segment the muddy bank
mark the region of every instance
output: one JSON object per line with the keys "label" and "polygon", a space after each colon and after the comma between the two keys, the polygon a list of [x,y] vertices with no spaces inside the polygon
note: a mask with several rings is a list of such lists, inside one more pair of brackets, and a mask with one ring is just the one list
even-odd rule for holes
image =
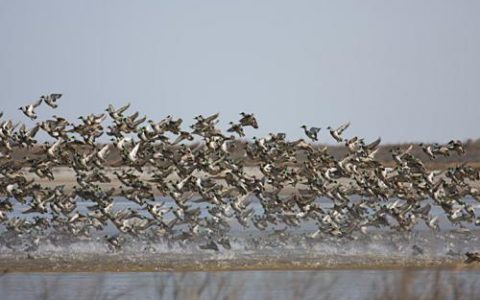
{"label": "muddy bank", "polygon": [[480,269],[480,263],[465,264],[463,258],[458,257],[449,259],[441,258],[385,257],[373,256],[356,256],[340,257],[336,256],[306,257],[244,257],[240,259],[217,258],[213,257],[196,259],[193,255],[190,257],[158,254],[158,258],[151,255],[133,258],[115,254],[109,255],[91,255],[80,257],[49,257],[43,256],[37,257],[26,255],[0,257],[0,270],[7,273],[12,272],[145,272],[168,271],[182,272],[209,271],[241,271],[264,270],[330,270],[353,269],[424,269],[437,268],[455,270],[461,270]]}

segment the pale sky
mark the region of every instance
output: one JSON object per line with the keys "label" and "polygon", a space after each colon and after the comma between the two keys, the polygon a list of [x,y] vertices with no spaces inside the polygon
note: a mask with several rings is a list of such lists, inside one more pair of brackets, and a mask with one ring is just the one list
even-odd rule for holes
{"label": "pale sky", "polygon": [[[256,113],[261,128],[257,131],[247,130],[249,136],[263,136],[270,132],[286,132],[291,140],[303,136],[301,125],[325,127],[351,121],[352,125],[345,133],[346,137],[358,135],[373,139],[380,135],[387,142],[424,141],[446,142],[452,138],[480,138],[480,1],[411,0],[303,1],[256,0],[252,1],[98,1],[43,1],[0,0],[0,109],[9,119],[24,120],[18,107],[36,100],[41,94],[55,92],[64,93],[58,112],[40,107],[39,117],[48,117],[55,114],[71,118],[94,112],[102,112],[110,102],[116,106],[132,101],[133,111],[138,110],[157,120],[169,114],[184,118],[186,124],[191,124],[195,115],[221,112],[223,129],[228,121],[237,120],[241,111]],[[332,142],[325,130],[319,140]]]}

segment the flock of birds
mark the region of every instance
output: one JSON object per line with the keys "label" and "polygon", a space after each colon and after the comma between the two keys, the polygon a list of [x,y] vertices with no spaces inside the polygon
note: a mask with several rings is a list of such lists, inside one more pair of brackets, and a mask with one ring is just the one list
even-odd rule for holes
{"label": "flock of birds", "polygon": [[[229,233],[233,222],[260,231],[272,230],[280,237],[289,228],[296,228],[306,223],[314,224],[314,230],[300,233],[305,240],[320,240],[325,237],[346,238],[368,236],[370,229],[385,228],[401,232],[408,232],[421,222],[434,231],[439,231],[439,217],[432,214],[432,206],[440,208],[448,220],[460,230],[468,231],[468,225],[480,225],[480,220],[469,198],[480,202],[479,169],[463,164],[441,171],[427,170],[423,162],[410,153],[414,145],[403,149],[397,148],[390,150],[394,164],[389,168],[375,159],[381,139],[370,142],[358,137],[345,137],[349,124],[327,130],[336,143],[345,145],[348,154],[338,160],[330,154],[328,147],[316,145],[321,128],[302,126],[306,138],[288,142],[284,133],[271,134],[263,138],[254,138],[250,143],[243,139],[246,128],[259,128],[254,114],[242,113],[238,122],[231,122],[225,134],[217,126],[219,115],[197,116],[188,130],[182,128],[183,121],[169,116],[159,121],[150,120],[136,112],[128,115],[129,104],[117,109],[110,104],[104,113],[79,117],[75,123],[56,115],[38,123],[36,111],[44,103],[54,110],[62,94],[49,94],[41,97],[37,102],[20,108],[24,115],[36,123],[32,128],[0,118],[0,214],[1,242],[8,245],[12,237],[33,235],[37,244],[48,234],[90,240],[95,232],[104,232],[107,226],[114,228],[103,237],[112,250],[120,249],[126,237],[177,242],[200,241],[199,248],[214,250],[231,248]],[[456,154],[464,155],[464,145],[457,139],[443,145],[419,145],[430,159]],[[75,174],[76,182],[74,186],[38,184],[43,180],[55,182],[55,168],[68,168]],[[120,209],[115,205],[120,198],[132,202],[130,207]],[[51,141],[40,143],[34,138],[40,132]],[[27,148],[25,157],[14,156]],[[84,209],[79,208],[81,201],[90,204]],[[111,143],[99,142],[110,137]]]}

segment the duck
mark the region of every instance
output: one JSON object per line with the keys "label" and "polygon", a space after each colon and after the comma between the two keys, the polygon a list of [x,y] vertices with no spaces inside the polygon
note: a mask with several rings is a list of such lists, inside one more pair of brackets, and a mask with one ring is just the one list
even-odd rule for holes
{"label": "duck", "polygon": [[38,119],[37,118],[37,116],[34,110],[42,104],[43,99],[41,99],[29,105],[28,105],[20,107],[19,110],[21,110],[26,116],[32,120]]}
{"label": "duck", "polygon": [[465,255],[467,257],[465,261],[466,264],[470,264],[476,262],[480,262],[480,252],[466,252]]}
{"label": "duck", "polygon": [[39,98],[42,100],[49,106],[54,109],[58,107],[57,100],[61,98],[62,96],[62,94],[57,93],[53,93],[48,95],[43,95]]}
{"label": "duck", "polygon": [[305,129],[304,130],[305,135],[313,141],[318,141],[318,134],[321,129],[322,128],[316,127],[311,127],[308,130],[306,125],[302,125],[301,128]]}
{"label": "duck", "polygon": [[249,126],[255,129],[259,129],[257,121],[254,115],[255,114],[250,114],[243,112],[242,112],[239,114],[243,117],[239,120],[239,122],[241,126],[245,127]]}
{"label": "duck", "polygon": [[331,136],[339,143],[343,142],[343,138],[341,136],[344,131],[350,126],[350,122],[348,122],[335,129],[335,130],[329,126],[328,125],[327,130],[329,130]]}
{"label": "duck", "polygon": [[227,129],[227,132],[234,132],[238,134],[240,138],[245,136],[245,134],[241,124],[236,124],[232,122],[229,122],[230,126],[231,124],[230,128]]}
{"label": "duck", "polygon": [[123,113],[130,108],[130,103],[127,103],[127,104],[117,109],[114,108],[113,105],[109,104],[107,109],[105,110],[113,120],[118,121],[122,120],[124,118]]}

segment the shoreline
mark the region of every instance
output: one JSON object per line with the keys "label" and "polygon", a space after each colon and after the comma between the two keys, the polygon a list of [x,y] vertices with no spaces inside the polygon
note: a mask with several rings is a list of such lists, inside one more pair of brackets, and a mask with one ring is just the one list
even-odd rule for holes
{"label": "shoreline", "polygon": [[24,257],[0,258],[0,272],[5,273],[80,273],[84,272],[97,273],[110,272],[114,273],[137,272],[217,272],[240,271],[296,271],[349,270],[427,270],[434,269],[458,271],[480,271],[480,263],[467,264],[460,260],[419,259],[399,258],[382,258],[382,262],[372,257],[358,257],[355,261],[345,262],[331,262],[329,257],[314,259],[296,259],[282,258],[264,260],[264,258],[254,259],[232,260],[227,259],[196,261],[191,260],[149,261],[145,260],[131,261],[124,257],[101,256],[96,259],[75,259],[57,258],[53,259],[45,257],[30,259]]}

